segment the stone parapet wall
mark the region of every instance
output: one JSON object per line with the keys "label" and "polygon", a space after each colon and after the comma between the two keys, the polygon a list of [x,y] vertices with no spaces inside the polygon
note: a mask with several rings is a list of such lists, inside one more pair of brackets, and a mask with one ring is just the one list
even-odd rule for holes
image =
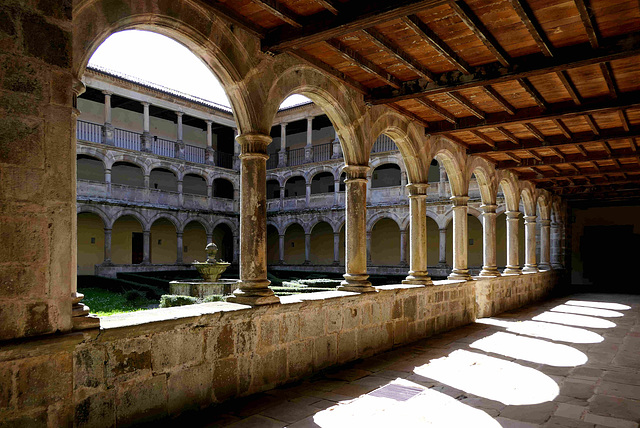
{"label": "stone parapet wall", "polygon": [[330,292],[281,297],[283,304],[251,308],[247,306],[222,302],[125,314],[102,318],[102,329],[2,344],[0,348],[0,420],[9,425],[47,426],[125,426],[171,415],[273,388],[278,385],[297,380],[330,366],[356,360],[472,322],[481,314],[485,315],[533,301],[555,286],[555,273],[545,273],[471,281],[439,281],[433,286],[393,285],[378,287],[375,293]]}

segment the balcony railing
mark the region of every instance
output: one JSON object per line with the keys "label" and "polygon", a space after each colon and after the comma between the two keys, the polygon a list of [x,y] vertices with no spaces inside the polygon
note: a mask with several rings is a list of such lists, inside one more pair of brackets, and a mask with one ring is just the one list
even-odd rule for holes
{"label": "balcony railing", "polygon": [[390,151],[394,151],[398,150],[394,142],[388,135],[382,134],[378,138],[374,144],[372,149],[372,153],[376,153]]}
{"label": "balcony railing", "polygon": [[266,169],[273,169],[277,168],[279,160],[279,156],[278,153],[271,153],[269,159],[267,159]]}
{"label": "balcony railing", "polygon": [[[138,133],[126,130],[114,128],[114,145],[121,148],[139,151],[142,149],[142,135]],[[77,127],[76,138],[78,140],[96,143],[102,143],[102,125],[80,120],[77,120]],[[174,158],[176,157],[176,142],[160,138],[154,137],[151,146],[151,152],[157,155]],[[206,163],[206,151],[204,148],[186,144],[185,147],[185,160],[198,163]],[[234,165],[234,155],[221,152],[216,152],[215,160],[215,165],[224,168],[233,169]]]}
{"label": "balcony railing", "polygon": [[313,162],[319,162],[328,160],[332,159],[331,158],[333,147],[333,143],[320,144],[322,145],[313,146]]}
{"label": "balcony railing", "polygon": [[288,159],[287,165],[290,166],[295,166],[300,165],[305,163],[305,150],[304,148],[300,148],[298,149],[293,149],[288,151],[287,161]]}

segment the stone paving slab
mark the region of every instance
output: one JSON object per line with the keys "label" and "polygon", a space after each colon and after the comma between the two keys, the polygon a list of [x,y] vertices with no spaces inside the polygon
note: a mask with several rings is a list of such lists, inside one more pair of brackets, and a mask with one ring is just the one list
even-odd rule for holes
{"label": "stone paving slab", "polygon": [[196,427],[348,427],[390,427],[559,428],[640,428],[640,295],[579,294],[550,300],[488,319],[365,359],[327,370],[303,381],[171,420],[176,425],[189,424]]}

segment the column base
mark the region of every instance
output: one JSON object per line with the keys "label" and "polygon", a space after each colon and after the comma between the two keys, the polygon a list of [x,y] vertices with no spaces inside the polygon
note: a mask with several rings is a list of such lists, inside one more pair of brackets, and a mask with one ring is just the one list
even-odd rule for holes
{"label": "column base", "polygon": [[559,264],[552,264],[551,267],[553,270],[560,270],[564,269],[563,265]]}
{"label": "column base", "polygon": [[500,272],[498,271],[497,267],[490,267],[492,268],[486,267],[488,268],[483,267],[478,276],[483,277],[497,277],[501,276]]}
{"label": "column base", "polygon": [[268,286],[271,282],[267,280],[247,281],[240,280],[239,282],[240,288],[234,291],[233,295],[226,299],[227,302],[242,304],[253,306],[257,306],[273,304],[279,304],[280,300]]}
{"label": "column base", "polygon": [[521,269],[518,267],[507,267],[503,270],[502,275],[521,275],[522,273]]}
{"label": "column base", "polygon": [[343,274],[345,279],[337,289],[339,291],[345,291],[362,293],[369,292],[375,292],[376,290],[367,279],[369,275],[363,274],[358,275],[356,274]]}
{"label": "column base", "polygon": [[552,268],[550,264],[546,264],[542,263],[539,265],[538,266],[539,270],[544,271],[552,270]]}
{"label": "column base", "polygon": [[72,322],[73,330],[83,330],[96,328],[100,328],[100,319],[95,315],[89,314],[90,310],[88,306],[84,305],[81,301],[84,297],[84,295],[76,292],[72,296]]}
{"label": "column base", "polygon": [[416,272],[410,272],[406,279],[402,280],[402,284],[417,285],[434,285],[430,277],[427,272],[422,273]]}
{"label": "column base", "polygon": [[447,277],[450,280],[470,280],[471,278],[470,274],[468,269],[454,269],[451,274]]}
{"label": "column base", "polygon": [[522,271],[523,274],[538,273],[539,271],[537,265],[532,265],[534,266],[529,265],[525,265]]}

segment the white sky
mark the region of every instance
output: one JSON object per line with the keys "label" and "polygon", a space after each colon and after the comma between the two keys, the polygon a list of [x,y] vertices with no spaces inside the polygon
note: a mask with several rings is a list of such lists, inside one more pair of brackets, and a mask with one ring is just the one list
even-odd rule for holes
{"label": "white sky", "polygon": [[[165,36],[152,32],[136,30],[126,30],[112,35],[97,49],[89,61],[89,65],[100,66],[207,100],[230,107],[230,104],[222,87],[211,71],[206,67],[202,61],[183,45]],[[299,95],[292,95],[282,103],[281,108],[310,101],[306,97]]]}

